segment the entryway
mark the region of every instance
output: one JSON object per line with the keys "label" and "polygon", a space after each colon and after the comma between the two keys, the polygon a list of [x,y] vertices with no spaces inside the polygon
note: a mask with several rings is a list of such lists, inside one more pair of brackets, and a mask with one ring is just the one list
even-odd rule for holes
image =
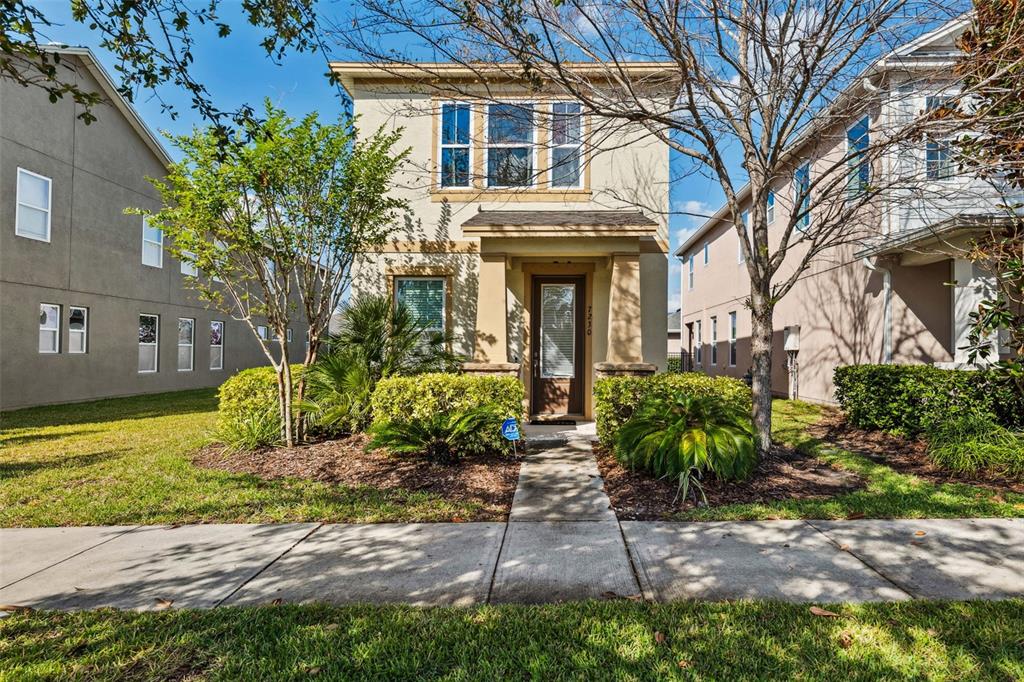
{"label": "entryway", "polygon": [[585,364],[584,360],[586,275],[537,275],[532,278],[531,351],[531,415],[582,415],[584,411]]}

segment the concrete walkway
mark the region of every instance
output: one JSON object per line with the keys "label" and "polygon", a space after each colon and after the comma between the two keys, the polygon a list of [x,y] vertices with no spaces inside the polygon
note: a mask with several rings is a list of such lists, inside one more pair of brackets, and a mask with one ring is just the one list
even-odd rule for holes
{"label": "concrete walkway", "polygon": [[0,529],[0,603],[59,609],[84,609],[105,606],[135,609],[159,608],[169,600],[174,608],[281,602],[398,602],[422,605],[466,605],[511,602],[540,602],[587,598],[642,597],[650,600],[762,598],[821,602],[913,599],[997,599],[1024,596],[1024,519],[928,520],[788,521],[717,523],[618,522],[612,512],[587,441],[575,440],[530,453],[524,463],[509,523],[217,525]]}

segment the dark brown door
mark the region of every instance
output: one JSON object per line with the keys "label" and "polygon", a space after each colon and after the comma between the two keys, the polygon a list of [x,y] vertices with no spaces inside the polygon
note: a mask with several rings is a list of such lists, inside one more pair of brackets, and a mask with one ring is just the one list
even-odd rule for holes
{"label": "dark brown door", "polygon": [[583,410],[584,362],[584,276],[538,276],[533,278],[531,316],[532,413],[537,414],[581,414]]}

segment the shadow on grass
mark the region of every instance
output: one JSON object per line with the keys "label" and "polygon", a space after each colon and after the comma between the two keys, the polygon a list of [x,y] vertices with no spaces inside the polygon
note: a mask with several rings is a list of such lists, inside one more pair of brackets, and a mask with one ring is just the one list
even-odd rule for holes
{"label": "shadow on grass", "polygon": [[40,670],[67,679],[179,678],[182,669],[228,679],[303,679],[312,674],[319,679],[746,679],[1019,679],[1024,672],[1018,627],[1024,616],[1024,602],[879,604],[832,607],[838,618],[811,616],[806,606],[768,602],[641,604],[617,602],[590,602],[530,607],[514,606],[465,609],[417,609],[405,607],[368,607],[293,606],[152,613],[105,612],[17,614],[0,622],[0,634],[8,644],[0,650],[0,665],[14,675]]}
{"label": "shadow on grass", "polygon": [[121,457],[123,452],[115,450],[111,450],[83,455],[65,457],[58,459],[5,462],[0,461],[0,480],[8,480],[22,476],[27,476],[49,470],[83,468],[102,462]]}
{"label": "shadow on grass", "polygon": [[[5,430],[25,428],[55,427],[69,425],[101,423],[124,420],[146,419],[199,412],[211,412],[217,409],[217,387],[192,390],[117,398],[86,402],[34,407],[0,413],[0,438]],[[15,443],[20,436],[14,435],[10,440]]]}

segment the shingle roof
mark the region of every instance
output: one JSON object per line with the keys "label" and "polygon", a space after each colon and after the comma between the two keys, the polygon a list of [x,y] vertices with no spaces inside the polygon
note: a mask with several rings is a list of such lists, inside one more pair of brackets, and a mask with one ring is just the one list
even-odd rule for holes
{"label": "shingle roof", "polygon": [[587,210],[573,211],[527,210],[482,210],[463,223],[464,227],[483,227],[487,226],[508,227],[657,227],[657,223],[639,211],[619,210]]}

